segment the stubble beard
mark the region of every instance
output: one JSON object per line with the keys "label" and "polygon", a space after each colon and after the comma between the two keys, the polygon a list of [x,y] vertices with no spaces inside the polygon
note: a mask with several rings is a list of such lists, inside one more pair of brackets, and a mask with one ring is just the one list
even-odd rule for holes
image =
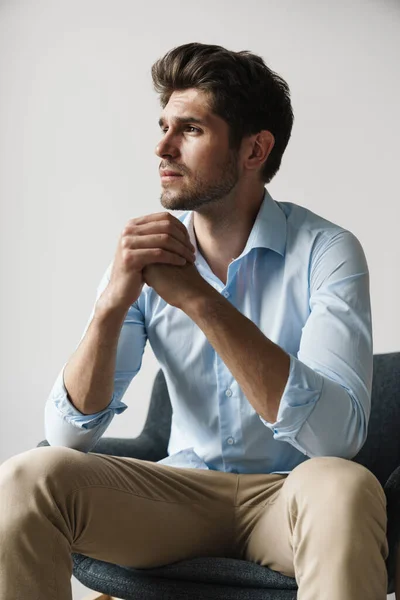
{"label": "stubble beard", "polygon": [[225,162],[219,166],[218,173],[211,181],[204,178],[192,177],[192,182],[186,188],[179,191],[175,191],[167,189],[163,190],[160,197],[160,201],[163,207],[170,210],[193,211],[198,211],[204,206],[220,201],[230,193],[237,183],[239,178],[239,173],[237,163],[237,153],[231,150]]}

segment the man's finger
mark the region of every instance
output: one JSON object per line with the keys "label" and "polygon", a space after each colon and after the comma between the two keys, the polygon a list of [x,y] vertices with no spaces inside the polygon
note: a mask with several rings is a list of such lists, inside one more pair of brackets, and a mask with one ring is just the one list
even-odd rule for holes
{"label": "man's finger", "polygon": [[167,212],[162,212],[158,213],[154,213],[149,215],[141,216],[137,218],[131,219],[130,222],[135,225],[143,225],[149,223],[153,221],[159,221],[168,220],[174,223],[178,227],[185,233],[188,234],[186,227],[174,216]]}

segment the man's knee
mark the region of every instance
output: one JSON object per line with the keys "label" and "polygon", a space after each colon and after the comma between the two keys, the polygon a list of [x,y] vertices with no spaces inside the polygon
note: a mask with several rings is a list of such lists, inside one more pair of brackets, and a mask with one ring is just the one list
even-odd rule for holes
{"label": "man's knee", "polygon": [[28,499],[39,490],[57,488],[62,480],[66,479],[68,467],[74,459],[77,451],[62,447],[40,447],[16,455],[4,462],[0,467],[0,499],[7,497],[9,503],[14,494],[23,495]]}
{"label": "man's knee", "polygon": [[285,492],[294,496],[305,498],[312,503],[322,502],[326,505],[331,504],[339,508],[343,506],[357,510],[361,507],[372,505],[377,509],[385,510],[386,500],[382,487],[374,475],[362,465],[349,460],[333,457],[316,457],[304,462],[294,469],[285,482]]}

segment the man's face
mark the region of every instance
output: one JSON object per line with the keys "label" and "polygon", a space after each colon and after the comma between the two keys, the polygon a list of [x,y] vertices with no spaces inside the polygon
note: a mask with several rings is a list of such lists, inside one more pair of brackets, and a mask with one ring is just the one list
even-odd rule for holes
{"label": "man's face", "polygon": [[239,178],[238,153],[229,148],[229,133],[228,124],[221,118],[211,112],[208,95],[200,90],[190,89],[173,93],[160,118],[160,125],[162,132],[162,138],[156,148],[156,154],[161,158],[160,171],[162,189],[161,203],[165,208],[175,210],[198,210],[203,206],[217,201],[229,194],[237,183]]}

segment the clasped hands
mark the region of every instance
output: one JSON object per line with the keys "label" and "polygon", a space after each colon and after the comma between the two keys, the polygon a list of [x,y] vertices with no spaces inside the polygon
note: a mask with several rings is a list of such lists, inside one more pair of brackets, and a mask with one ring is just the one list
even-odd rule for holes
{"label": "clasped hands", "polygon": [[199,274],[194,264],[187,262],[186,265],[180,266],[161,264],[154,264],[146,266],[143,270],[143,278],[146,284],[154,289],[160,297],[164,299],[168,304],[184,310],[185,306],[199,298],[209,285]]}
{"label": "clasped hands", "polygon": [[169,304],[183,310],[192,302],[214,290],[199,274],[194,264],[195,260],[194,247],[191,243],[187,229],[177,218],[167,212],[163,212],[132,219],[128,222],[120,237],[104,301],[109,306],[127,310],[138,298],[145,283],[152,288]]}

